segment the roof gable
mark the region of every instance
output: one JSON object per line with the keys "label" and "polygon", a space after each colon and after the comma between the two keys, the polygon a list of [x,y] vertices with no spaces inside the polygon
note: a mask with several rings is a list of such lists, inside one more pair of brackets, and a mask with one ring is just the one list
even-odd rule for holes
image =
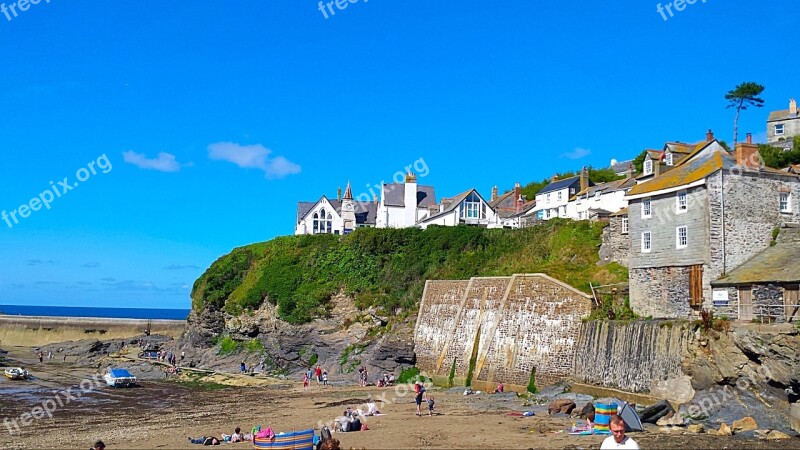
{"label": "roof gable", "polygon": [[[383,202],[385,206],[405,207],[405,195],[406,183],[385,183],[383,186]],[[436,200],[435,189],[431,186],[417,185],[417,207],[424,208],[437,204]]]}

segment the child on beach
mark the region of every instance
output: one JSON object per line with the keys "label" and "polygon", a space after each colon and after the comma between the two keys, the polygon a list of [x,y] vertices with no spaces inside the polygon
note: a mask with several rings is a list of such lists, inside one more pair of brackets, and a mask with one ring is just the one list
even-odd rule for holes
{"label": "child on beach", "polygon": [[327,371],[323,371],[322,378],[324,387],[328,385],[328,376]]}
{"label": "child on beach", "polygon": [[433,417],[432,416],[434,411],[435,401],[435,397],[434,397],[430,396],[432,397],[428,397],[428,400],[429,416]]}
{"label": "child on beach", "polygon": [[309,385],[309,379],[308,374],[304,374],[303,381],[303,385],[304,389],[308,389]]}

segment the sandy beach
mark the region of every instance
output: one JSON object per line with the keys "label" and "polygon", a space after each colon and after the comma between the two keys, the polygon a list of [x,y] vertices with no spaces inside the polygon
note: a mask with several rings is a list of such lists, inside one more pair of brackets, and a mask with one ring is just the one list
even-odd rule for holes
{"label": "sandy beach", "polygon": [[[431,389],[437,400],[436,415],[417,417],[412,396],[403,388],[313,387],[304,391],[300,382],[263,379],[254,382],[252,377],[234,375],[218,376],[216,380],[236,384],[257,384],[253,386],[195,386],[157,379],[143,381],[139,388],[115,390],[96,384],[87,392],[80,391],[82,387],[90,387],[95,370],[61,362],[38,363],[32,349],[17,347],[10,349],[7,359],[29,368],[36,378],[27,382],[0,381],[0,406],[4,420],[2,448],[86,448],[100,438],[111,448],[135,449],[164,448],[196,448],[186,438],[229,433],[237,426],[248,430],[255,425],[270,426],[277,432],[307,429],[340,415],[346,407],[359,408],[369,396],[387,401],[377,403],[384,416],[368,418],[369,432],[335,433],[344,448],[599,448],[603,436],[573,437],[562,431],[575,423],[570,418],[548,418],[545,406],[528,405],[511,393],[502,396],[480,395],[465,397],[456,389]],[[738,438],[663,432],[652,428],[632,436],[645,448],[797,448],[796,440],[778,443]],[[50,417],[45,416],[26,426],[20,424],[19,417],[55,397],[57,406]],[[534,411],[537,417],[521,418],[508,416],[512,411]],[[251,448],[249,443],[241,444],[229,444],[236,448]],[[71,389],[72,398],[68,402],[63,392]],[[10,421],[15,419],[19,427],[18,431]]]}

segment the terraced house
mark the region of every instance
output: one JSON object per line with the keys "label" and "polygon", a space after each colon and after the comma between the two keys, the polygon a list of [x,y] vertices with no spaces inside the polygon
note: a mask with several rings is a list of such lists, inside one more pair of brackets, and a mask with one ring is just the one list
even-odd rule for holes
{"label": "terraced house", "polygon": [[748,134],[748,140],[729,153],[714,138],[698,145],[665,173],[648,179],[628,191],[628,227],[630,250],[629,262],[631,305],[638,315],[662,318],[688,318],[703,308],[715,310],[717,314],[735,318],[749,319],[747,312],[752,310],[750,296],[717,292],[716,297],[711,284],[770,246],[774,229],[800,219],[797,199],[800,194],[800,179],[794,174],[762,166],[757,145],[753,144]]}

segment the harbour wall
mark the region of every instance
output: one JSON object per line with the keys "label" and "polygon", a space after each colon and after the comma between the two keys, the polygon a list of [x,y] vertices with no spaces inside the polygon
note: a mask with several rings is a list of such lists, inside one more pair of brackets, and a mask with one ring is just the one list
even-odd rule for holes
{"label": "harbour wall", "polygon": [[143,334],[147,328],[149,321],[151,334],[167,335],[176,338],[182,334],[186,326],[186,321],[170,320],[117,319],[95,318],[73,318],[51,317],[21,316],[6,316],[0,315],[0,347],[19,346],[35,347],[54,343],[90,339],[108,340],[135,337]]}

